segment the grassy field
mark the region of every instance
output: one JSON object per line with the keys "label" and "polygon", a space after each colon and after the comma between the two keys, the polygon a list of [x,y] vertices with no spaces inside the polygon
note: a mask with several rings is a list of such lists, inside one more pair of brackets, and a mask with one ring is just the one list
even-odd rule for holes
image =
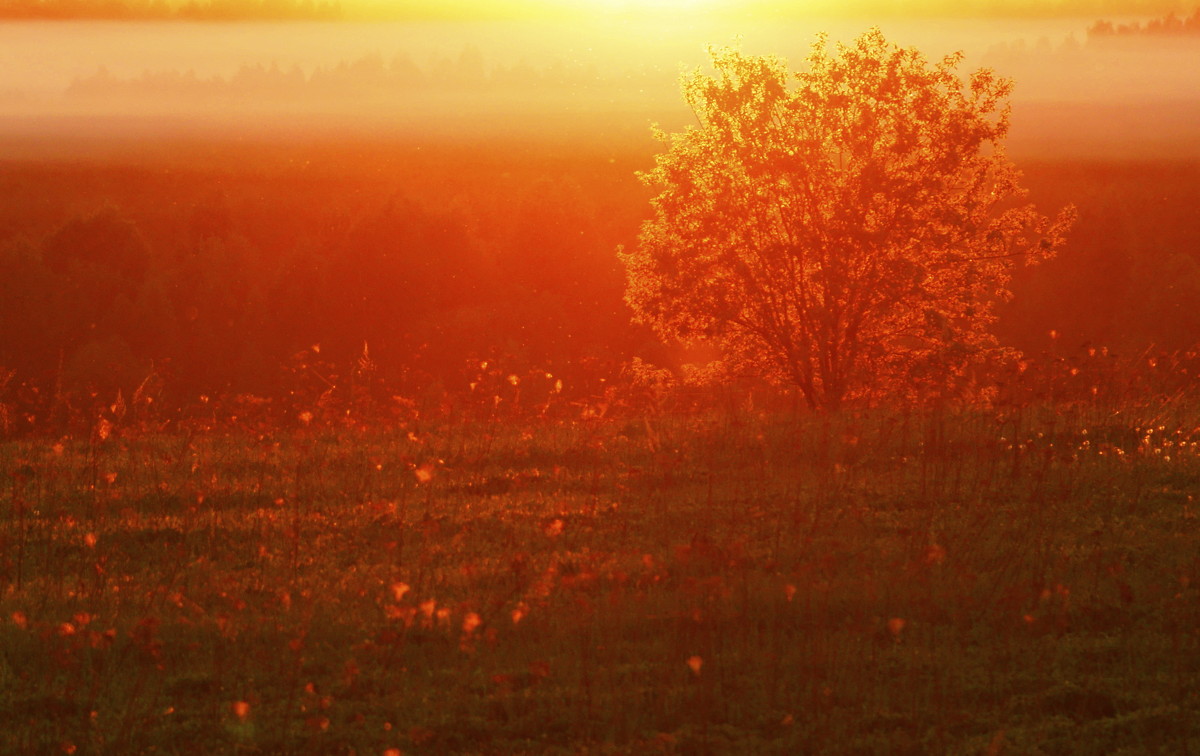
{"label": "grassy field", "polygon": [[0,753],[92,754],[795,753],[1180,753],[1200,751],[1200,571],[1195,496],[1200,490],[1200,409],[1179,399],[1135,406],[814,415],[737,408],[692,413],[431,420],[375,429],[302,426],[267,433],[219,429],[151,433],[118,427],[80,439],[9,441],[0,446],[5,486],[0,525]]}

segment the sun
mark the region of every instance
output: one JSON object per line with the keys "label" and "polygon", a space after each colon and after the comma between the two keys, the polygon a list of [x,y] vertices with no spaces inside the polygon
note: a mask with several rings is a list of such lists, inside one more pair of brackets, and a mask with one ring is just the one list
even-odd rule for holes
{"label": "sun", "polygon": [[728,10],[730,6],[736,4],[731,0],[557,0],[564,8],[590,14],[643,15],[655,15],[670,14],[674,15],[707,14],[719,10]]}
{"label": "sun", "polygon": [[724,14],[745,5],[749,0],[346,0],[343,4],[352,16],[467,19],[504,18],[520,19],[592,17],[615,16],[632,18],[645,17],[668,17],[683,18]]}
{"label": "sun", "polygon": [[720,4],[717,0],[560,0],[565,5],[571,5],[582,8],[588,8],[600,10],[617,10],[621,11],[642,10],[652,11],[661,10],[687,10],[701,8],[711,8]]}

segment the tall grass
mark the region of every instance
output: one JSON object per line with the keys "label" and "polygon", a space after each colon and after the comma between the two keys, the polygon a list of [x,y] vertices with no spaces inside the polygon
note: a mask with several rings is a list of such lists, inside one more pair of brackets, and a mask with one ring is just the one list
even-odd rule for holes
{"label": "tall grass", "polygon": [[675,414],[589,411],[504,414],[502,405],[385,427],[296,425],[289,429],[157,433],[114,430],[106,437],[11,441],[0,446],[0,466],[9,482],[0,523],[0,751],[17,753],[635,753],[1052,753],[1179,752],[1200,747],[1200,579],[1194,497],[1200,487],[1200,406],[1181,394],[1169,400],[927,411],[866,410],[823,416],[733,407]]}

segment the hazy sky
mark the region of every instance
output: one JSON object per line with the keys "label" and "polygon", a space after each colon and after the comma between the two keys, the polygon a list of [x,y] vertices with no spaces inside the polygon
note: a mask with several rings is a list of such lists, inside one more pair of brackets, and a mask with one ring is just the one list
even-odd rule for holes
{"label": "hazy sky", "polygon": [[[1107,150],[1124,141],[1152,152],[1188,144],[1200,154],[1200,37],[1100,45],[1088,43],[1088,28],[1101,18],[1124,18],[1100,9],[1160,8],[1169,3],[1082,1],[1049,5],[1094,8],[1094,13],[1078,16],[1023,17],[1014,11],[1042,4],[958,1],[959,14],[947,17],[880,13],[877,18],[840,18],[815,12],[832,4],[819,1],[788,3],[792,15],[769,18],[751,7],[765,8],[766,0],[746,0],[740,5],[693,0],[665,0],[635,14],[599,0],[573,0],[594,14],[588,21],[530,15],[522,20],[322,22],[0,21],[0,153],[7,135],[50,132],[90,137],[127,128],[134,118],[143,135],[208,125],[237,133],[348,127],[411,136],[489,131],[538,133],[571,132],[594,138],[646,138],[651,121],[678,128],[689,118],[677,91],[680,71],[704,64],[706,45],[738,43],[747,53],[784,55],[798,68],[818,31],[846,41],[877,24],[892,42],[918,48],[933,60],[960,49],[967,54],[963,73],[985,64],[1016,80],[1014,142],[1055,144],[1054,150]],[[910,3],[861,0],[855,7],[919,7]],[[1004,5],[1009,15],[966,17],[965,10],[992,11]],[[446,0],[464,13],[478,2]],[[569,4],[550,0],[519,0],[526,11],[536,3]]]}
{"label": "hazy sky", "polygon": [[[512,65],[523,62],[535,67],[560,66],[595,69],[598,76],[619,77],[630,71],[663,70],[673,80],[680,68],[703,64],[706,45],[739,43],[747,52],[781,54],[799,64],[819,32],[830,32],[834,38],[851,39],[872,24],[856,19],[797,19],[785,23],[748,19],[735,22],[702,17],[670,21],[608,17],[584,24],[561,20],[453,22],[354,22],[326,23],[292,22],[191,23],[153,22],[0,22],[0,91],[44,96],[60,93],[76,78],[90,76],[102,69],[119,78],[164,71],[191,72],[200,77],[229,76],[245,65],[274,64],[284,67],[298,66],[307,73],[320,66],[330,67],[374,53],[389,61],[402,54],[421,66],[460,56],[465,49],[478,50],[486,66]],[[1091,21],[1080,19],[1017,20],[1011,19],[974,20],[957,18],[909,20],[894,18],[877,22],[894,42],[919,48],[934,58],[959,49],[978,59],[994,46],[1027,42],[1031,47],[1042,37],[1056,44],[1073,34],[1082,37]]]}
{"label": "hazy sky", "polygon": [[347,15],[406,16],[429,16],[460,19],[508,17],[521,19],[589,15],[653,15],[788,19],[822,17],[884,18],[943,17],[985,17],[1120,16],[1155,15],[1189,10],[1189,4],[1170,0],[360,0],[341,0],[342,8]]}
{"label": "hazy sky", "polygon": [[1191,5],[1174,0],[164,0],[0,0],[0,15],[58,17],[158,17],[166,13],[179,13],[187,17],[274,17],[323,15],[333,8],[344,18],[402,19],[429,18],[472,20],[507,18],[526,20],[591,16],[647,16],[793,19],[831,16],[863,18],[968,17],[1141,16],[1190,11]]}

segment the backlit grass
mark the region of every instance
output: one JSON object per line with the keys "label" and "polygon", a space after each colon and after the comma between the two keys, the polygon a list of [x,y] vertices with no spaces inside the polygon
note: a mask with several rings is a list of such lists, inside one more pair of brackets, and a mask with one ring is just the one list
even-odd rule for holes
{"label": "backlit grass", "polygon": [[263,434],[240,431],[158,434],[116,429],[106,438],[7,442],[0,449],[6,481],[0,530],[0,751],[27,753],[668,753],[1133,753],[1200,749],[1200,571],[1195,496],[1200,487],[1200,414],[1180,401],[1149,408],[847,413],[829,417],[752,411],[497,422],[457,420],[378,430],[302,427]]}

